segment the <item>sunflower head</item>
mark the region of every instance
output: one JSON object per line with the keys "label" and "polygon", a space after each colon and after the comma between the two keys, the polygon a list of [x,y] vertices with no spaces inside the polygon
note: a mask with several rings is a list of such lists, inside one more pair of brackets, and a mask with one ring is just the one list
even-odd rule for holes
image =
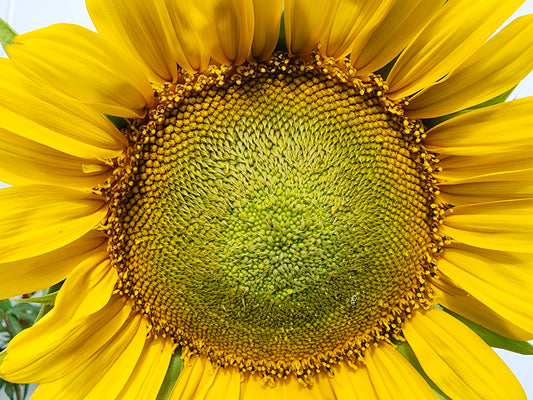
{"label": "sunflower head", "polygon": [[87,0],[87,6],[98,33],[71,25],[58,25],[18,36],[0,24],[0,38],[10,58],[0,63],[4,101],[0,107],[0,178],[14,186],[0,191],[0,205],[12,206],[3,215],[6,249],[0,252],[1,294],[5,297],[31,292],[64,281],[51,312],[12,341],[0,368],[0,375],[14,382],[41,382],[36,395],[45,398],[85,398],[142,399],[354,398],[377,399],[446,398],[524,398],[519,383],[486,343],[496,338],[508,348],[532,352],[524,341],[533,338],[531,259],[532,162],[529,153],[515,143],[531,145],[530,99],[496,104],[533,66],[533,17],[520,18],[489,40],[494,31],[517,8],[521,1],[322,0],[312,4],[298,0],[165,1]]}

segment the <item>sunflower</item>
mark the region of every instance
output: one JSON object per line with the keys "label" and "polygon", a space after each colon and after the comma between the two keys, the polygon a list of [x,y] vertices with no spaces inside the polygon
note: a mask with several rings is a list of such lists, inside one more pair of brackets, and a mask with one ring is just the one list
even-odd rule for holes
{"label": "sunflower", "polygon": [[18,35],[2,22],[0,35],[9,58],[0,60],[0,180],[13,185],[0,190],[0,298],[6,298],[58,286],[53,310],[13,339],[1,359],[0,377],[15,383],[39,382],[33,399],[417,399],[522,399],[526,396],[517,380],[488,344],[531,352],[524,341],[533,340],[533,158],[533,97],[503,103],[510,90],[533,68],[533,15],[518,18],[494,36],[495,30],[524,2],[520,0],[317,0],[207,0],[200,2],[169,0],[86,0],[87,7],[98,33],[64,23]]}

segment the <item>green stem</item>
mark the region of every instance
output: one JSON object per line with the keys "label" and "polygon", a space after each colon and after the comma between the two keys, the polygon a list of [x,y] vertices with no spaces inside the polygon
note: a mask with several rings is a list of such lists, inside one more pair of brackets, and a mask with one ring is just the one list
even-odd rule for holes
{"label": "green stem", "polygon": [[24,400],[21,387],[19,384],[13,384],[14,390],[15,390],[16,398],[18,400]]}
{"label": "green stem", "polygon": [[12,329],[6,316],[4,316],[3,320],[4,320],[6,327],[6,329],[9,335],[10,339],[12,339],[15,335],[13,330]]}

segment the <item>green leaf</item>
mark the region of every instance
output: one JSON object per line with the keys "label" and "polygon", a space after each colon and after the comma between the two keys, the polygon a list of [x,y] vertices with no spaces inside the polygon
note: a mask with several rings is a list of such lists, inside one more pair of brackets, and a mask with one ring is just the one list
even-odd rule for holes
{"label": "green leaf", "polygon": [[0,19],[0,42],[5,50],[7,46],[12,44],[14,43],[14,39],[17,34],[16,33],[4,20]]}
{"label": "green leaf", "polygon": [[15,317],[21,325],[25,328],[30,326],[34,323],[35,318],[39,311],[39,307],[34,305],[28,304],[17,304],[5,314]]}
{"label": "green leaf", "polygon": [[11,331],[13,335],[14,336],[22,330],[23,328],[19,322],[19,319],[11,313],[6,313],[6,318],[11,329]]}
{"label": "green leaf", "polygon": [[394,342],[397,346],[396,349],[417,371],[433,390],[441,400],[452,400],[442,392],[439,388],[427,375],[420,364],[417,358],[412,349],[407,342]]}
{"label": "green leaf", "polygon": [[424,126],[429,129],[445,121],[458,116],[477,109],[481,109],[487,107],[505,102],[516,87],[516,86],[508,91],[485,102],[479,104],[454,113],[443,116],[423,120]]}
{"label": "green leaf", "polygon": [[6,300],[0,300],[0,310],[7,312],[12,307],[11,303],[9,299],[4,299]]}
{"label": "green leaf", "polygon": [[58,293],[58,291],[54,291],[56,292],[46,294],[42,296],[38,297],[32,297],[24,299],[19,299],[15,300],[16,302],[21,303],[33,303],[44,304],[53,305],[55,304],[55,300]]}
{"label": "green leaf", "polygon": [[176,350],[172,357],[164,379],[159,391],[158,395],[156,400],[167,400],[171,393],[177,379],[183,368],[183,361],[181,358],[181,349],[176,349]]}
{"label": "green leaf", "polygon": [[14,385],[8,382],[7,382],[5,387],[4,390],[6,394],[10,399],[14,399]]}
{"label": "green leaf", "polygon": [[490,346],[499,348],[521,354],[526,355],[533,355],[533,345],[527,342],[519,341],[507,338],[496,333],[463,317],[443,307],[442,309],[459,320],[470,328]]}

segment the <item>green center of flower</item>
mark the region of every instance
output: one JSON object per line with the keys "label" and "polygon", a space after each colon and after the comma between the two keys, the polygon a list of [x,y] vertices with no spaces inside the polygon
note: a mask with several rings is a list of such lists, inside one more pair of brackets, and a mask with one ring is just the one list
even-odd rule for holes
{"label": "green center of flower", "polygon": [[436,218],[432,199],[431,158],[419,147],[420,126],[396,115],[394,106],[381,95],[379,79],[364,84],[351,76],[349,69],[320,63],[305,64],[280,57],[262,65],[226,71],[218,70],[160,90],[158,107],[130,133],[131,145],[126,171],[112,191],[110,252],[120,275],[119,292],[131,297],[153,324],[155,335],[170,335],[190,353],[202,352],[221,365],[235,364],[244,370],[261,370],[264,374],[283,376],[292,372],[304,376],[341,358],[358,360],[368,345],[393,335],[410,310],[426,303],[424,277],[431,269],[429,253],[434,244],[432,229]]}

